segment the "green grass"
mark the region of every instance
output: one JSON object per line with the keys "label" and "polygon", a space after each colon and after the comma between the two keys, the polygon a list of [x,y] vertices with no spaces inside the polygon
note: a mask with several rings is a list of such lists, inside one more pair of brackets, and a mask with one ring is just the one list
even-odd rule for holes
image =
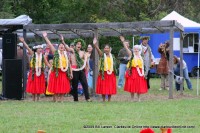
{"label": "green grass", "polygon": [[[185,96],[179,97],[179,92],[173,91],[174,95],[174,99],[168,99],[168,91],[158,91],[160,81],[157,79],[152,79],[151,82],[152,87],[148,94],[142,96],[143,102],[132,102],[124,100],[120,101],[115,101],[116,97],[114,97],[113,101],[109,103],[103,103],[99,101],[95,101],[90,103],[83,101],[76,103],[70,101],[62,103],[55,103],[48,101],[43,101],[42,99],[38,102],[32,102],[29,100],[16,101],[10,100],[4,101],[0,101],[0,133],[36,133],[38,129],[44,130],[48,133],[66,133],[70,132],[77,133],[87,132],[91,133],[102,132],[107,132],[128,133],[126,132],[134,133],[138,133],[142,129],[137,127],[129,128],[115,128],[115,125],[120,126],[190,126],[196,126],[193,128],[174,128],[172,133],[195,133],[199,132],[200,128],[200,99],[196,95],[196,91],[195,84],[196,80],[192,79],[192,82],[194,86],[194,90],[192,92],[185,88],[184,95]],[[129,98],[129,94],[123,91],[124,90],[119,90],[118,95]],[[84,128],[84,126],[102,126],[99,128]],[[153,128],[156,133],[161,131],[157,128]],[[112,128],[103,128],[103,126],[112,126]],[[144,97],[150,97],[148,99]]]}

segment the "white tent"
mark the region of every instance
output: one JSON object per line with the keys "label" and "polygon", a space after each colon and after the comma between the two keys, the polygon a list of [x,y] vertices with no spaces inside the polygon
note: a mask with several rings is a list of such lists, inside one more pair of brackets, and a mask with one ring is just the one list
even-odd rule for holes
{"label": "white tent", "polygon": [[[191,20],[188,20],[190,19],[184,17],[175,11],[172,11],[172,12],[163,18],[162,17],[161,21],[164,20],[175,20],[182,25],[183,25],[184,28],[199,28],[200,26],[200,24]],[[200,60],[199,62],[200,58],[200,38],[199,36],[199,40],[198,53],[198,67],[199,69]],[[200,71],[198,68],[197,83],[197,95],[199,95],[199,71]]]}
{"label": "white tent", "polygon": [[175,11],[172,11],[172,12],[160,20],[175,20],[180,23],[183,27],[200,27],[200,24],[191,20],[189,20],[189,19],[184,17]]}
{"label": "white tent", "polygon": [[[31,24],[32,22],[32,20],[29,16],[25,15],[21,15],[13,19],[0,19],[0,32],[3,31],[5,31],[9,29],[11,25],[12,26],[17,26],[22,25],[20,26]],[[17,33],[17,35],[22,36],[23,36],[23,29],[18,29],[13,33]],[[27,33],[27,38],[32,38],[34,37],[34,33]]]}
{"label": "white tent", "polygon": [[13,19],[0,19],[0,25],[4,26],[9,25],[26,25],[32,23],[32,20],[29,16],[25,15],[21,15]]}

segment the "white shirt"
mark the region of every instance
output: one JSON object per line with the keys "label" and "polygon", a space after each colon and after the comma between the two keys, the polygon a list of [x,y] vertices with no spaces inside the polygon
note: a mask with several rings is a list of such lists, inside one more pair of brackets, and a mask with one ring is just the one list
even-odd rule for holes
{"label": "white shirt", "polygon": [[[183,59],[183,69],[187,68],[186,67],[186,63]],[[180,58],[178,58],[179,60],[180,62]]]}
{"label": "white shirt", "polygon": [[[145,51],[146,51],[148,47],[143,45],[142,43],[140,44],[142,51],[141,50],[140,53],[141,55],[141,52],[145,53]],[[150,49],[151,54],[151,58],[154,63],[156,62],[156,60],[151,50]]]}

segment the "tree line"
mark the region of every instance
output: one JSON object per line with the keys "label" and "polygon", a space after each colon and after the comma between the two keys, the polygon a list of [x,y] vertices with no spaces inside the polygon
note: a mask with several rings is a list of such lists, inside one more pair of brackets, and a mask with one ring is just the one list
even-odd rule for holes
{"label": "tree line", "polygon": [[[20,15],[25,14],[29,16],[33,19],[33,23],[37,24],[41,24],[43,23],[48,24],[71,23],[84,23],[107,22],[125,22],[144,21],[148,21],[159,20],[174,10],[186,17],[197,22],[200,22],[200,8],[200,4],[199,0],[1,0],[0,9],[0,19],[14,18]],[[111,46],[116,45],[113,50],[117,54],[119,50],[122,46],[119,40],[115,37],[111,37],[107,38],[101,38],[100,43],[111,43]],[[85,39],[88,43],[91,42],[91,39]],[[131,42],[132,37],[128,37]],[[136,43],[139,41],[136,37]]]}
{"label": "tree line", "polygon": [[125,22],[142,21],[155,20],[159,20],[165,16],[169,13],[174,10],[184,16],[197,22],[200,22],[200,9],[198,8],[200,5],[199,0],[1,0],[0,9],[0,19],[13,18],[22,14],[28,15],[33,19],[33,23],[40,24],[45,23],[49,24],[56,23],[76,23],[99,22]]}

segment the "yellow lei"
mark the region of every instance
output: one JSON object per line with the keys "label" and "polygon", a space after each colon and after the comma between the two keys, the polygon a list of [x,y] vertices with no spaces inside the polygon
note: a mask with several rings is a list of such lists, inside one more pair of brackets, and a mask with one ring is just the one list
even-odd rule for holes
{"label": "yellow lei", "polygon": [[[134,67],[139,66],[137,67],[142,68],[143,67],[142,60],[138,58],[139,59],[134,59],[133,57],[132,62],[132,66],[130,67]],[[130,60],[127,65],[127,69],[129,66]]]}
{"label": "yellow lei", "polygon": [[[37,66],[41,68],[42,66],[42,61],[40,61],[40,58],[38,62],[35,62],[35,66],[39,65]],[[33,58],[32,58],[29,64],[32,69],[33,66]]]}
{"label": "yellow lei", "polygon": [[[67,67],[67,63],[68,63],[64,55],[63,55],[59,58],[61,58],[63,68],[66,68]],[[61,68],[60,63],[58,68]]]}
{"label": "yellow lei", "polygon": [[[107,57],[108,70],[111,70],[111,58],[109,57]],[[104,60],[104,71],[107,71],[106,67],[105,63],[106,65],[106,60]]]}

